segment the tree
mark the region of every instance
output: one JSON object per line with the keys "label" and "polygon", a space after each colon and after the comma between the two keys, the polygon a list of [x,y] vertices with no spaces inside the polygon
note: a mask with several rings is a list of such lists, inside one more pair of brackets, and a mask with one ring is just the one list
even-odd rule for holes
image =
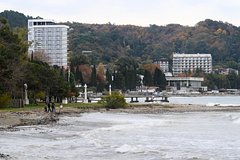
{"label": "tree", "polygon": [[117,90],[118,89],[126,90],[125,85],[125,76],[121,73],[123,72],[118,72],[114,74],[114,88],[115,86]]}
{"label": "tree", "polygon": [[[74,23],[67,22],[66,24],[73,30],[69,30],[69,50],[71,51],[70,56],[71,68],[76,68],[77,65],[85,64],[92,60],[99,62],[112,62],[116,61],[122,57],[129,55],[142,62],[152,61],[153,59],[162,57],[169,58],[171,57],[172,52],[198,53],[208,53],[212,54],[214,64],[221,63],[222,65],[226,65],[226,60],[230,58],[237,63],[239,62],[240,44],[240,31],[238,27],[228,23],[224,23],[220,21],[215,21],[207,19],[198,23],[194,27],[182,26],[178,24],[171,24],[164,26],[150,25],[150,27],[142,27],[129,25],[121,26],[123,25],[103,24],[102,25],[96,24],[87,24],[72,22]],[[27,19],[33,17],[28,17],[20,13],[12,11],[5,11],[0,14],[0,16],[7,18],[12,27],[27,27]],[[87,57],[83,58],[82,51],[85,50],[95,50],[92,54]]]}
{"label": "tree", "polygon": [[126,88],[132,90],[136,89],[137,83],[137,78],[136,69],[132,68],[131,68],[127,71],[125,80],[126,86]]}
{"label": "tree", "polygon": [[206,83],[206,81],[208,82],[207,85],[209,88],[210,89],[215,89],[230,88],[231,86],[231,80],[230,82],[226,75],[216,74],[210,74],[206,76],[207,80],[205,80]]}
{"label": "tree", "polygon": [[91,79],[91,86],[96,87],[97,87],[97,77],[96,68],[95,64],[92,68]]}
{"label": "tree", "polygon": [[26,62],[26,55],[27,47],[26,43],[23,43],[23,40],[19,38],[19,36],[14,34],[12,30],[9,27],[6,20],[1,18],[0,19],[0,83],[0,94],[3,93],[8,93],[14,97],[21,97],[21,92],[23,83],[24,71],[24,66]]}
{"label": "tree", "polygon": [[84,82],[82,73],[78,66],[77,66],[75,75],[75,79],[78,84],[84,85]]}
{"label": "tree", "polygon": [[204,71],[201,69],[197,68],[193,73],[193,75],[191,76],[196,77],[204,77],[205,75]]}
{"label": "tree", "polygon": [[[113,85],[112,82],[112,76],[113,76],[107,67],[106,74],[106,82],[108,85],[109,87],[110,84]],[[113,86],[112,85],[112,87],[113,87]]]}
{"label": "tree", "polygon": [[105,86],[105,79],[104,74],[105,76],[104,69],[104,65],[101,63],[100,62],[97,68],[97,91],[103,91]]}
{"label": "tree", "polygon": [[9,10],[11,11],[5,10],[4,12],[0,13],[0,17],[4,17],[4,18],[8,19],[8,21],[11,27],[27,27],[27,23],[28,17],[27,17],[23,14],[15,11]]}
{"label": "tree", "polygon": [[84,83],[85,84],[89,84],[89,86],[91,82],[91,78],[92,70],[90,66],[85,64],[86,65],[79,65],[78,67],[80,70],[81,71]]}
{"label": "tree", "polygon": [[153,79],[153,83],[154,85],[159,87],[161,90],[166,88],[167,83],[166,80],[164,73],[158,68],[156,68],[154,74]]}
{"label": "tree", "polygon": [[227,79],[229,80],[231,90],[232,89],[238,89],[239,80],[238,82],[239,79],[236,73],[229,73],[231,74],[227,75]]}
{"label": "tree", "polygon": [[123,57],[119,59],[116,64],[117,66],[117,76],[124,82],[120,82],[120,80],[118,80],[119,88],[119,86],[123,85],[121,89],[125,89],[123,90],[129,89],[131,90],[136,88],[137,74],[136,74],[138,66],[137,61],[130,57]]}
{"label": "tree", "polygon": [[106,108],[111,109],[123,108],[127,106],[126,100],[125,99],[123,95],[118,92],[112,92],[112,94],[102,98],[102,100],[98,103],[100,103],[104,104]]}
{"label": "tree", "polygon": [[74,92],[75,84],[74,86],[72,79],[72,75],[70,78],[71,83],[68,83],[61,74],[61,69],[57,67],[53,68],[55,67],[50,66],[46,63],[39,61],[32,61],[34,62],[29,62],[26,67],[25,77],[24,82],[28,84],[28,90],[31,94],[30,98],[34,99],[37,98],[37,93],[42,92],[44,92],[46,96],[52,97],[52,96],[59,100],[63,97],[67,97],[69,92]]}
{"label": "tree", "polygon": [[143,84],[146,86],[152,86],[153,84],[153,78],[151,73],[147,70],[146,69],[144,73]]}

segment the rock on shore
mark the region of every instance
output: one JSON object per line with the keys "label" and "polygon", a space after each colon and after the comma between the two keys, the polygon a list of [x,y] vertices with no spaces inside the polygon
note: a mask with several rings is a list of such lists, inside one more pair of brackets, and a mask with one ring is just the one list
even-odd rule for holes
{"label": "rock on shore", "polygon": [[6,160],[11,159],[10,155],[0,153],[0,159],[2,159]]}
{"label": "rock on shore", "polygon": [[32,112],[26,111],[22,111],[24,112],[8,112],[0,113],[0,131],[3,130],[14,130],[16,129],[14,127],[18,126],[29,125],[37,125],[53,123],[57,121],[58,119],[57,115],[49,113],[42,112],[38,112],[30,111]]}

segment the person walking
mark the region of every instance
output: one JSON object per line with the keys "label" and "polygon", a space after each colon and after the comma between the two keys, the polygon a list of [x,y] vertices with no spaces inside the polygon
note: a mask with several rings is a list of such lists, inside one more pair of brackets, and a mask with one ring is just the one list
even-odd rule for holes
{"label": "person walking", "polygon": [[51,106],[49,102],[47,105],[47,111],[50,112],[51,112]]}
{"label": "person walking", "polygon": [[44,110],[46,112],[48,112],[48,107],[47,103],[45,103]]}
{"label": "person walking", "polygon": [[60,103],[59,109],[59,113],[60,115],[60,111],[61,111],[63,107],[62,103]]}
{"label": "person walking", "polygon": [[52,110],[50,111],[55,112],[56,111],[55,104],[53,102],[51,106]]}

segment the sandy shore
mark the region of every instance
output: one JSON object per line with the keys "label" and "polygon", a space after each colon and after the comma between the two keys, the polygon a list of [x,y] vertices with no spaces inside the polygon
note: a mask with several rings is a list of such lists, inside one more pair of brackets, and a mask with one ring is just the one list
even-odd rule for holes
{"label": "sandy shore", "polygon": [[234,106],[236,107],[230,106],[223,107],[218,106],[214,106],[194,105],[190,105],[168,104],[159,105],[151,104],[147,104],[149,105],[129,106],[128,108],[124,109],[113,109],[107,110],[104,108],[95,110],[91,109],[82,109],[66,107],[62,110],[60,114],[58,113],[47,113],[42,110],[31,111],[13,112],[0,112],[0,131],[4,131],[6,130],[13,131],[17,129],[16,126],[31,125],[40,125],[54,123],[58,121],[60,115],[61,116],[73,116],[78,115],[82,113],[89,112],[110,112],[115,113],[119,112],[139,114],[154,114],[170,112],[209,112],[218,111],[239,112],[240,110],[240,106]]}

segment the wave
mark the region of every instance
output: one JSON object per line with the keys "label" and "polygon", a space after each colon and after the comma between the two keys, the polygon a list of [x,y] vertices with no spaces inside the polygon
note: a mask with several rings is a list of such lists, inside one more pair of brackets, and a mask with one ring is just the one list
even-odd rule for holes
{"label": "wave", "polygon": [[125,144],[115,149],[116,152],[119,153],[144,153],[145,152],[145,148],[143,146],[139,145],[138,146],[136,145],[131,145]]}
{"label": "wave", "polygon": [[117,146],[113,147],[115,148],[115,152],[118,153],[122,154],[131,153],[136,154],[140,153],[145,155],[152,154],[150,155],[155,154],[162,155],[162,156],[166,154],[163,154],[163,150],[155,146],[149,145],[136,145],[124,144],[120,146],[115,147]]}
{"label": "wave", "polygon": [[231,120],[229,121],[233,121],[231,122],[235,124],[240,124],[240,117],[236,115],[228,115],[228,118]]}
{"label": "wave", "polygon": [[214,103],[208,103],[205,105],[210,107],[213,106],[226,107],[235,107],[240,106],[240,104],[228,104]]}

